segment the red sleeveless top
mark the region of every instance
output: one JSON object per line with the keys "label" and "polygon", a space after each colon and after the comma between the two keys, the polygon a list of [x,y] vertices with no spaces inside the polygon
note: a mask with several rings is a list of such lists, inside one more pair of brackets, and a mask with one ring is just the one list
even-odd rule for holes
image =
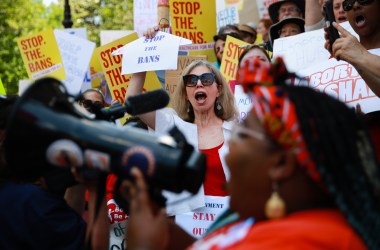
{"label": "red sleeveless top", "polygon": [[225,189],[226,181],[226,177],[225,177],[221,161],[219,155],[218,151],[223,145],[223,143],[218,146],[213,148],[207,149],[200,149],[200,151],[206,155],[206,162],[207,160],[206,168],[206,172],[204,184],[204,191],[205,195],[218,196],[228,196],[228,195]]}

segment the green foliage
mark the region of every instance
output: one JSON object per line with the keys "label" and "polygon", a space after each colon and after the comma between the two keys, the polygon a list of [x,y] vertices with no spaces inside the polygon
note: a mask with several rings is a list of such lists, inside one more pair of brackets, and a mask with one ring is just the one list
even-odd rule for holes
{"label": "green foliage", "polygon": [[[1,36],[0,43],[0,77],[8,94],[16,94],[18,91],[18,84],[19,80],[28,78],[17,44],[17,38],[42,31],[48,28],[52,28],[63,29],[62,23],[64,15],[64,0],[60,0],[57,4],[53,3],[48,6],[43,5],[42,0],[0,0],[0,32]],[[85,27],[87,29],[88,39],[94,42],[99,46],[100,42],[99,34],[101,30],[128,30],[133,29],[133,0],[70,0],[73,28],[81,28]]]}

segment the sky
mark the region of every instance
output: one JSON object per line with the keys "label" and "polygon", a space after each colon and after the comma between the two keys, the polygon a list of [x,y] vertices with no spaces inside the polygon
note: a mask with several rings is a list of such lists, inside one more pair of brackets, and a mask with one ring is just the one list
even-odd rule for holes
{"label": "sky", "polygon": [[54,3],[58,3],[58,0],[43,0],[43,2],[46,6],[51,5],[49,4],[53,2]]}

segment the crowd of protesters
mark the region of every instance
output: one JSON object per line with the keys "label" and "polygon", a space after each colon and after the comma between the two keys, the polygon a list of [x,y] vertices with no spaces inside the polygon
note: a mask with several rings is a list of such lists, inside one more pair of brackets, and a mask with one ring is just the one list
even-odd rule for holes
{"label": "crowd of protesters", "polygon": [[[341,36],[331,45],[323,14],[324,0],[280,0],[268,6],[269,19],[261,19],[257,25],[247,24],[228,25],[221,27],[213,38],[216,63],[195,59],[184,68],[171,100],[171,107],[129,118],[125,124],[143,129],[145,133],[165,134],[174,126],[178,127],[189,145],[206,156],[204,180],[198,192],[191,196],[162,190],[166,206],[156,203],[144,171],[137,166],[131,169],[131,178],[124,180],[113,174],[77,168],[31,170],[27,163],[22,166],[12,164],[8,146],[15,143],[9,135],[16,109],[25,101],[23,97],[0,96],[0,215],[2,221],[0,228],[0,249],[9,249],[209,249],[380,249],[380,170],[378,161],[380,157],[378,111],[366,114],[350,108],[336,99],[307,87],[289,85],[287,79],[297,77],[287,70],[283,59],[270,57],[276,39],[324,28],[325,48],[334,58],[350,63],[376,95],[380,96],[380,57],[370,51],[380,48],[380,0],[332,0],[336,22],[332,24]],[[241,47],[236,82],[252,100],[252,107],[244,120],[240,121],[234,93],[220,71],[225,44],[229,35],[250,44]],[[195,240],[176,220],[190,213],[208,213],[204,205],[210,200],[216,200],[226,208],[200,238]],[[101,119],[113,126],[114,117],[103,118],[99,111],[107,106],[104,95],[95,89],[88,89],[75,100],[79,111],[87,114],[87,119]],[[143,93],[146,72],[132,74],[125,99]],[[155,25],[144,33],[145,38],[153,38],[161,28]],[[358,35],[358,39],[340,25],[347,20]],[[112,241],[112,231],[117,232],[122,240],[121,246]],[[72,155],[67,155],[62,161],[71,163]],[[38,81],[58,82],[53,77]],[[115,213],[119,224],[113,224]],[[123,207],[117,204],[122,199]],[[118,201],[114,200],[117,191]]]}

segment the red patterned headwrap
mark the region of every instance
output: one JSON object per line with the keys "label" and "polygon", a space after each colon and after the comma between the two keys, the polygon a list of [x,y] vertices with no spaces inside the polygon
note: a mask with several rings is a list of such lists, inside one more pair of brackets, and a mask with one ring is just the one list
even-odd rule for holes
{"label": "red patterned headwrap", "polygon": [[306,169],[309,176],[315,181],[321,183],[321,178],[316,168],[316,164],[312,159],[306,144],[303,138],[301,129],[298,122],[295,106],[289,98],[283,86],[286,79],[289,74],[282,59],[278,58],[270,65],[264,64],[256,58],[245,62],[239,69],[237,73],[237,82],[243,86],[245,92],[252,94],[253,107],[251,112],[255,113],[267,133],[282,147],[287,150],[292,150],[296,155],[297,160],[300,166]]}

